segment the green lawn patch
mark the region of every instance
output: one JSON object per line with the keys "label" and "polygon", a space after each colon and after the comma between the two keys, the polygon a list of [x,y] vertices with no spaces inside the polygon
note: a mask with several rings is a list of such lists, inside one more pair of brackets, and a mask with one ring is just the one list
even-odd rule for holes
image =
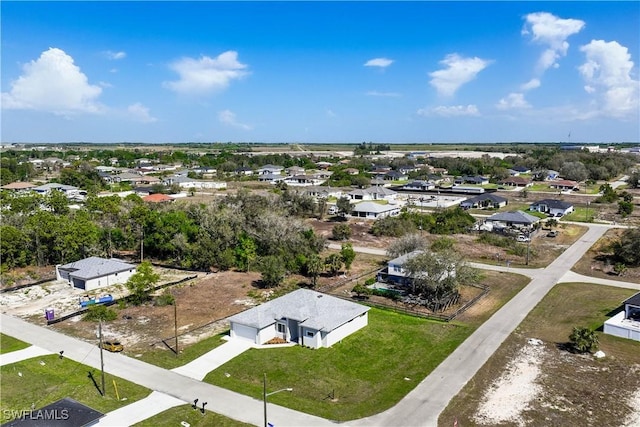
{"label": "green lawn patch", "polygon": [[212,426],[221,427],[244,427],[253,425],[240,422],[207,410],[203,415],[199,409],[193,409],[191,405],[181,405],[164,411],[133,426],[136,427],[180,426],[182,421],[186,422],[192,427],[208,427]]}
{"label": "green lawn patch", "polygon": [[[179,356],[176,357],[175,353],[171,350],[167,348],[155,348],[145,352],[138,358],[143,361],[166,369],[172,369],[186,364],[192,361],[224,343],[223,336],[228,335],[227,333],[221,333],[205,339],[196,343],[183,347],[179,345]],[[172,346],[176,345],[174,340],[169,340],[167,343]]]}
{"label": "green lawn patch", "polygon": [[0,354],[8,353],[26,348],[30,346],[30,344],[19,340],[10,336],[4,334],[0,334]]}
{"label": "green lawn patch", "polygon": [[[106,396],[102,397],[88,376],[88,372],[91,372],[99,385],[101,381],[100,371],[73,361],[65,357],[61,359],[56,355],[49,355],[25,360],[0,367],[0,382],[2,393],[1,407],[2,411],[2,422],[9,421],[10,411],[30,410],[32,403],[37,409],[65,397],[70,397],[92,408],[105,413],[129,404],[147,396],[151,390],[119,378],[105,373]],[[120,399],[117,399],[113,382],[115,380]]]}
{"label": "green lawn patch", "polygon": [[299,346],[259,350],[251,349],[206,376],[204,381],[258,398],[262,395],[263,373],[267,374],[269,390],[293,387],[293,393],[280,393],[269,398],[271,402],[297,410],[334,420],[348,420],[369,416],[387,409],[395,404],[410,391],[472,333],[474,328],[466,324],[455,322],[447,323],[427,320],[376,308],[369,310],[369,325],[331,348],[311,349]]}
{"label": "green lawn patch", "polygon": [[595,214],[597,213],[597,209],[594,209],[593,204],[589,208],[583,207],[574,207],[574,212],[568,215],[566,215],[561,219],[563,220],[577,222],[585,222],[590,223],[594,222]]}

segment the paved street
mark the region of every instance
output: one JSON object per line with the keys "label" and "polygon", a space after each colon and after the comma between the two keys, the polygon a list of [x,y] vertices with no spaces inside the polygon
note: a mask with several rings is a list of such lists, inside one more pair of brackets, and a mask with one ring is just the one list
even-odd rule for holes
{"label": "paved street", "polygon": [[[478,329],[439,366],[399,403],[391,409],[371,417],[346,423],[361,426],[436,426],[439,415],[449,402],[476,373],[516,327],[555,284],[561,281],[585,281],[639,290],[640,285],[604,279],[593,279],[568,271],[582,256],[607,230],[608,226],[592,224],[584,235],[545,269],[527,269],[475,264],[476,267],[522,274],[532,278],[531,282]],[[198,381],[218,364],[219,355],[209,353],[202,358],[173,371],[168,371],[123,355],[105,352],[105,371],[160,392],[149,397],[148,402],[159,400],[156,412],[179,402],[191,403],[195,398],[208,402],[207,409],[241,421],[257,425],[262,425],[262,403],[259,396],[252,398]],[[2,314],[1,319],[3,332],[40,347],[40,351],[56,353],[64,349],[64,356],[98,369],[100,365],[99,350],[96,346],[39,326]],[[314,426],[335,425],[332,421],[269,404],[269,420],[277,426]],[[127,419],[127,412],[135,413],[137,407],[132,405],[110,414],[109,423]],[[372,248],[354,247],[357,252],[384,255],[386,251]],[[229,354],[240,353],[243,349],[229,346]]]}

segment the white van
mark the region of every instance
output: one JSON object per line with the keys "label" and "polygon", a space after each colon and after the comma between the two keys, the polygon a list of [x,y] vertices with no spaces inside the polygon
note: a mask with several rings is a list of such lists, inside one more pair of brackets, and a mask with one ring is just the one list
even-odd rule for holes
{"label": "white van", "polygon": [[339,210],[338,209],[336,205],[330,205],[328,209],[328,214],[333,215],[337,214]]}

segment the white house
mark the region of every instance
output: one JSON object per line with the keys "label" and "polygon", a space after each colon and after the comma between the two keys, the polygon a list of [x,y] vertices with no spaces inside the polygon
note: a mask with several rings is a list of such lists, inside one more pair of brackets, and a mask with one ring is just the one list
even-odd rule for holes
{"label": "white house", "polygon": [[535,223],[539,222],[540,218],[521,211],[513,211],[511,212],[505,212],[497,213],[485,219],[485,223],[491,223],[495,228],[514,227],[524,227],[528,228],[532,227]]}
{"label": "white house", "polygon": [[572,204],[564,201],[552,199],[544,199],[534,203],[530,205],[529,209],[532,211],[542,212],[554,216],[562,216],[567,215],[573,212],[574,208]]}
{"label": "white house", "polygon": [[374,186],[364,189],[357,189],[353,190],[346,195],[352,200],[393,200],[397,197],[397,192],[381,186]]}
{"label": "white house", "polygon": [[319,178],[313,175],[293,175],[285,178],[284,181],[287,185],[296,186],[317,186],[323,183],[326,179]]}
{"label": "white house", "polygon": [[[412,277],[408,275],[404,268],[405,264],[410,260],[424,252],[421,250],[416,250],[402,255],[389,261],[386,270],[382,270],[378,275],[378,281],[383,282],[392,283],[398,285],[410,285],[412,282]],[[452,262],[442,273],[440,280],[450,277],[456,277],[455,265]],[[442,262],[448,262],[444,259],[441,259]],[[426,274],[425,272],[420,274]]]}
{"label": "white house", "polygon": [[633,340],[640,341],[640,293],[637,293],[625,301],[624,302],[624,310],[620,312],[611,318],[604,322],[604,333]]}
{"label": "white house", "polygon": [[246,340],[259,345],[264,344],[275,338],[279,338],[305,346],[313,348],[330,347],[368,324],[368,307],[307,289],[299,289],[288,294],[232,316],[228,319],[230,323],[230,338]]}
{"label": "white house", "polygon": [[63,265],[56,265],[56,274],[57,280],[66,280],[73,287],[88,291],[117,284],[121,284],[126,283],[136,270],[136,266],[117,259],[108,259],[97,257],[91,257]]}
{"label": "white house", "polygon": [[272,165],[264,165],[264,166],[256,170],[259,175],[268,175],[266,174],[280,175],[284,169],[282,166]]}
{"label": "white house", "polygon": [[373,202],[362,202],[352,207],[351,217],[371,219],[383,218],[389,216],[397,216],[400,212],[400,206],[393,204],[381,204]]}

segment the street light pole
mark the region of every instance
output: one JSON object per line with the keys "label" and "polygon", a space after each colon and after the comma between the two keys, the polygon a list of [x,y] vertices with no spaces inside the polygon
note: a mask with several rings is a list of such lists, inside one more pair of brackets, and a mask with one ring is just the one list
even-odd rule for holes
{"label": "street light pole", "polygon": [[286,388],[267,393],[266,373],[264,373],[263,380],[263,397],[264,419],[264,427],[268,427],[267,414],[267,397],[274,394],[284,391],[292,392],[294,388]]}

